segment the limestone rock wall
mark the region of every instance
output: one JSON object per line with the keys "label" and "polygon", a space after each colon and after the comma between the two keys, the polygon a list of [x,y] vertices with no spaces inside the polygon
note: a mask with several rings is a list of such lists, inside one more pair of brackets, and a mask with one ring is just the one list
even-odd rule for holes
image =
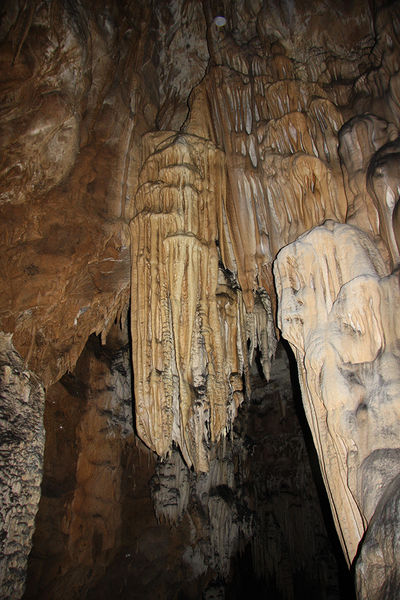
{"label": "limestone rock wall", "polygon": [[112,561],[121,543],[122,529],[122,479],[128,475],[123,470],[125,452],[133,445],[130,363],[126,326],[122,331],[118,325],[111,329],[106,346],[102,347],[97,337],[92,336],[79,360],[75,372],[65,376],[48,390],[45,409],[46,443],[42,491],[28,576],[27,589],[24,598],[84,597]]}
{"label": "limestone rock wall", "polygon": [[155,114],[149,101],[145,119],[141,99],[147,94],[145,85],[139,81],[133,66],[147,40],[129,26],[131,17],[144,26],[148,17],[139,3],[130,17],[117,3],[102,4],[102,11],[98,12],[96,3],[56,2],[14,2],[6,10],[0,30],[1,84],[1,117],[0,130],[2,163],[0,176],[1,246],[1,294],[0,317],[2,330],[13,333],[14,345],[47,387],[74,366],[90,333],[106,332],[129,299],[130,259],[126,207],[131,181],[138,167],[134,158],[133,134],[153,126]]}
{"label": "limestone rock wall", "polygon": [[36,376],[26,366],[14,347],[10,335],[0,334],[0,416],[1,424],[0,447],[0,509],[1,515],[0,538],[0,596],[2,600],[21,597],[24,590],[25,579],[28,557],[32,544],[32,538],[40,494],[45,433],[43,425],[44,397],[43,387]]}

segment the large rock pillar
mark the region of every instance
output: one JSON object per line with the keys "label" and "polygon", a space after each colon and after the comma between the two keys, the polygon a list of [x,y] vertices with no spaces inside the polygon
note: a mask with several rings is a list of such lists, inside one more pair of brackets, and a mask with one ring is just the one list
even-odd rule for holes
{"label": "large rock pillar", "polygon": [[279,302],[278,323],[283,335],[290,343],[296,355],[305,410],[319,458],[320,465],[342,547],[349,563],[354,559],[361,539],[381,499],[400,471],[400,327],[395,313],[400,302],[399,273],[390,274],[369,236],[357,228],[329,221],[300,237],[297,241],[282,249],[276,260],[274,271]]}
{"label": "large rock pillar", "polygon": [[30,551],[35,518],[39,503],[45,435],[43,423],[44,399],[44,391],[42,385],[33,373],[26,368],[22,359],[15,350],[11,340],[12,336],[1,333],[0,338],[0,600],[19,600],[24,591],[28,555]]}

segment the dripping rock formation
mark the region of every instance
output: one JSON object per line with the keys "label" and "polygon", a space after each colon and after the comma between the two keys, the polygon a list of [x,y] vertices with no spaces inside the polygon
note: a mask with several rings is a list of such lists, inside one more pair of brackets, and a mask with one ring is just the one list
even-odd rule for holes
{"label": "dripping rock formation", "polygon": [[123,599],[197,600],[255,598],[388,600],[399,596],[400,390],[400,327],[396,313],[400,302],[400,2],[396,0],[289,0],[131,0],[15,0],[0,8],[0,488],[2,522],[0,540],[0,600]]}

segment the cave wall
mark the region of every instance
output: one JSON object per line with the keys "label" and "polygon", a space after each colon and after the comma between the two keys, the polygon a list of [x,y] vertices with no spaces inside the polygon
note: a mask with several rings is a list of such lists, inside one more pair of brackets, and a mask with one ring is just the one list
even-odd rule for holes
{"label": "cave wall", "polygon": [[42,491],[35,531],[33,549],[30,559],[26,597],[50,598],[59,596],[75,598],[84,597],[114,557],[121,542],[122,528],[122,491],[124,474],[124,456],[133,443],[130,361],[126,329],[114,326],[109,333],[107,346],[102,347],[96,335],[91,337],[73,372],[65,375],[47,391],[45,415],[46,441]]}
{"label": "cave wall", "polygon": [[32,544],[32,536],[37,508],[40,496],[45,432],[43,424],[44,400],[44,391],[43,386],[36,376],[28,369],[13,346],[11,336],[2,334],[0,338],[0,394],[1,402],[0,413],[1,425],[0,448],[0,488],[1,510],[0,593],[2,598],[20,597],[23,593],[28,557]]}
{"label": "cave wall", "polygon": [[[398,342],[396,318],[399,224],[399,2],[312,2],[173,0],[161,3],[36,0],[28,4],[16,1],[3,9],[0,30],[1,89],[0,140],[2,152],[0,180],[1,218],[1,330],[9,335],[25,366],[49,389],[74,368],[91,333],[101,335],[104,343],[116,319],[123,319],[130,300],[136,429],[143,442],[164,459],[177,447],[187,465],[204,474],[210,470],[215,446],[231,435],[239,408],[250,394],[250,366],[258,347],[264,374],[269,379],[278,335],[274,314],[279,304],[279,327],[297,353],[305,406],[344,552],[350,564],[376,507],[386,495],[382,481],[398,474],[396,417]],[[311,262],[324,273],[316,294],[309,294],[298,278]],[[320,422],[337,385],[341,401],[327,426]],[[95,537],[103,555],[105,532],[93,523],[84,535]],[[345,411],[356,385],[360,410]],[[382,390],[377,406],[371,400],[378,381]],[[371,478],[380,491],[374,495],[365,492]],[[213,20],[217,14],[224,14],[227,23],[220,28]],[[306,307],[295,311],[296,324],[287,324],[295,304]],[[330,239],[343,230],[346,243]],[[358,582],[366,578],[367,567],[360,567]],[[357,355],[361,343],[363,356],[349,356],[349,345]],[[85,564],[86,550],[75,550]],[[88,427],[97,418],[88,410]],[[74,495],[74,507],[85,501]],[[31,525],[23,555],[29,547]]]}

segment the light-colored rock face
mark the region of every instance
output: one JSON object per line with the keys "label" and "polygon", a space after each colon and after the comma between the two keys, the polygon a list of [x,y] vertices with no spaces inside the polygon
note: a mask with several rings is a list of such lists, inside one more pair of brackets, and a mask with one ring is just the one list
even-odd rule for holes
{"label": "light-colored rock face", "polygon": [[175,442],[179,445],[188,464],[194,464],[197,470],[208,471],[208,458],[206,448],[231,426],[242,398],[240,377],[243,373],[243,334],[237,324],[240,320],[237,294],[232,291],[227,298],[224,294],[224,286],[219,285],[218,253],[216,243],[225,187],[224,156],[211,143],[193,136],[161,134],[145,137],[144,148],[150,154],[143,164],[135,204],[136,215],[131,221],[132,253],[132,341],[138,352],[133,355],[135,378],[136,414],[138,431],[144,441],[161,455],[165,455]]}
{"label": "light-colored rock face", "polygon": [[[296,349],[307,409],[338,528],[349,560],[374,510],[385,481],[396,469],[397,359],[396,286],[400,233],[400,152],[399,2],[248,0],[170,0],[161,3],[84,0],[78,3],[58,0],[8,3],[0,25],[0,97],[0,330],[13,334],[13,343],[29,367],[48,387],[74,366],[91,332],[105,336],[131,302],[131,330],[137,431],[147,446],[165,458],[176,444],[186,463],[200,472],[209,470],[212,445],[229,432],[249,383],[248,368],[258,345],[267,379],[276,345],[275,312],[278,299],[281,330]],[[279,255],[275,284],[271,266],[279,251],[328,219],[331,223]],[[222,14],[227,22],[220,28],[213,19]],[[359,227],[342,229],[331,222]],[[329,422],[318,420],[325,410]]]}
{"label": "light-colored rock face", "polygon": [[400,490],[399,474],[387,485],[368,528],[356,567],[356,581],[359,599],[383,600],[395,596],[400,586],[400,578],[398,558],[399,536]]}
{"label": "light-colored rock face", "polygon": [[400,390],[399,349],[400,329],[391,308],[400,302],[398,272],[390,275],[369,237],[355,227],[328,222],[322,227],[316,228],[282,250],[276,259],[275,276],[279,301],[278,323],[284,337],[289,340],[296,353],[306,414],[313,433],[321,468],[345,551],[350,561],[355,556],[359,542],[386,486],[399,472],[400,447],[399,442],[400,409],[398,399]]}

